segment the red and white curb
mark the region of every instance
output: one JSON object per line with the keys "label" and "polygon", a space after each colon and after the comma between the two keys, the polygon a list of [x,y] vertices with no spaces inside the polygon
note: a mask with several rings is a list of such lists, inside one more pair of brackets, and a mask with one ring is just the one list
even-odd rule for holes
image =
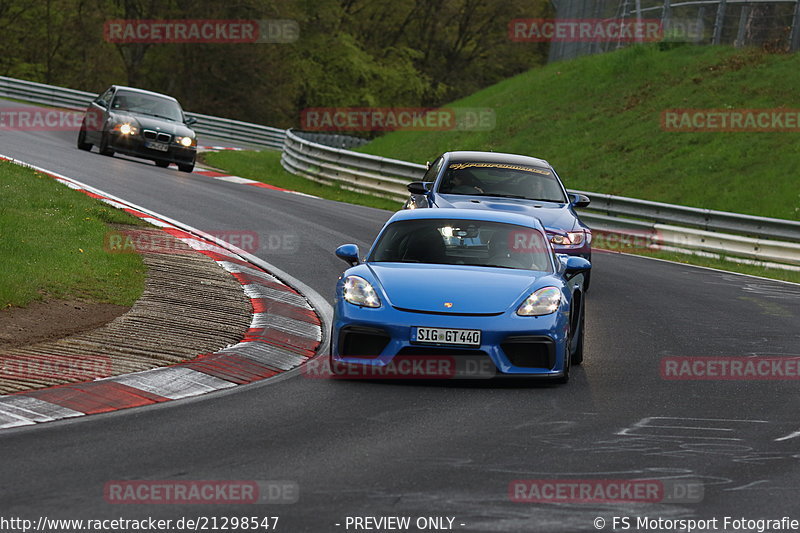
{"label": "red and white curb", "polygon": [[231,175],[208,169],[200,169],[194,171],[193,174],[201,175],[222,181],[261,188],[280,191],[296,195],[312,198],[319,198],[319,197],[312,195],[279,187],[247,178]]}
{"label": "red and white curb", "polygon": [[240,147],[218,146],[199,146],[196,148],[200,151],[242,151],[246,149]]}
{"label": "red and white curb", "polygon": [[[323,348],[322,320],[305,296],[255,263],[271,267],[247,253],[204,233],[100,191],[70,178],[0,154],[0,159],[29,167],[48,175],[71,188],[125,211],[160,228],[197,251],[210,257],[239,281],[251,302],[253,313],[250,327],[241,342],[212,353],[200,354],[195,358],[176,365],[86,382],[70,384],[0,396],[0,429],[9,428],[153,404],[195,396],[269,378],[299,366]],[[324,315],[329,315],[329,305],[300,282],[293,280],[294,284],[313,296]],[[291,277],[274,268],[269,268],[285,279]]]}

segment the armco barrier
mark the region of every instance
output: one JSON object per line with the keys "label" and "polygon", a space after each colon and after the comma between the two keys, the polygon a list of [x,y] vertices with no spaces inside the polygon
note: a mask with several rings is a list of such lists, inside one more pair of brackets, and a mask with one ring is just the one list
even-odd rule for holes
{"label": "armco barrier", "polygon": [[[581,211],[581,216],[592,228],[634,232],[650,229],[657,234],[660,244],[678,248],[800,266],[800,222],[696,208],[584,191],[571,191],[587,195],[592,199],[591,209]],[[402,201],[408,197],[406,184],[421,178],[425,171],[425,165],[360,153],[316,142],[322,141],[340,146],[357,146],[361,140],[347,140],[344,136],[301,133],[205,115],[186,113],[199,121],[195,127],[198,133],[247,144],[282,150],[281,163],[287,171],[322,183],[335,184],[343,188]],[[0,76],[0,96],[36,103],[76,109],[84,108],[95,94]]]}
{"label": "armco barrier", "polygon": [[[584,191],[569,191],[587,195],[592,199],[591,209],[581,210],[581,217],[592,228],[639,234],[646,230],[657,236],[654,244],[686,250],[692,250],[800,266],[800,222],[688,207]],[[409,196],[406,186],[409,182],[421,179],[426,166],[330,147],[304,138],[288,129],[281,161],[287,171],[320,182],[339,185],[343,188],[403,201]]]}
{"label": "armco barrier", "polygon": [[328,146],[304,139],[291,130],[287,130],[281,162],[284,168],[288,171],[322,183],[337,184],[343,188],[401,201],[409,195],[406,186],[410,181],[421,178],[425,171],[425,166],[408,162],[376,156]]}
{"label": "armco barrier", "polygon": [[[281,129],[195,113],[187,112],[185,116],[195,118],[198,122],[192,127],[198,134],[211,136],[226,140],[279,150],[282,149],[285,131]],[[85,109],[98,94],[0,76],[0,96],[29,102],[71,109]]]}

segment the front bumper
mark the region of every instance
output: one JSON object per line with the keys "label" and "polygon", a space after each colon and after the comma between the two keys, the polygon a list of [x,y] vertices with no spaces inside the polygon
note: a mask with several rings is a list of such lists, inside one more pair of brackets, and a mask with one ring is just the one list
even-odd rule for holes
{"label": "front bumper", "polygon": [[[438,359],[446,361],[468,374],[444,375],[440,377],[492,377],[485,374],[488,369],[492,376],[531,376],[556,378],[563,376],[568,349],[568,313],[560,310],[553,314],[537,317],[520,317],[513,311],[496,316],[464,316],[401,311],[384,305],[377,309],[361,308],[339,299],[336,304],[333,328],[331,354],[333,364],[381,367],[397,363],[396,358],[409,357],[413,359]],[[481,330],[481,345],[476,347],[424,344],[411,341],[412,327],[431,327]],[[480,375],[469,375],[469,369],[476,370]]]}
{"label": "front bumper", "polygon": [[168,145],[168,150],[164,151],[156,150],[149,148],[145,145],[145,139],[138,135],[125,135],[113,133],[109,133],[109,148],[115,151],[123,154],[146,159],[162,161],[166,161],[177,164],[190,164],[195,162],[197,150],[196,147],[185,147],[172,141]]}

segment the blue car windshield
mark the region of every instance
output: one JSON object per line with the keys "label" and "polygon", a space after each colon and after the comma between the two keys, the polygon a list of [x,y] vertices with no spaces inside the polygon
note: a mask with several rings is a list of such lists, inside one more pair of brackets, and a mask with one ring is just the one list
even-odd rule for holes
{"label": "blue car windshield", "polygon": [[111,111],[127,111],[144,114],[167,119],[178,122],[183,122],[182,111],[180,106],[173,100],[157,96],[129,91],[118,91],[113,100],[111,106]]}
{"label": "blue car windshield", "polygon": [[389,225],[376,243],[367,262],[423,263],[430,264],[464,265],[553,272],[552,252],[544,236],[540,231],[527,227],[503,223],[474,220],[420,219],[396,221]]}
{"label": "blue car windshield", "polygon": [[438,192],[444,194],[473,195],[518,198],[563,203],[567,201],[561,185],[551,168],[501,163],[483,162],[454,162],[449,165],[442,178]]}

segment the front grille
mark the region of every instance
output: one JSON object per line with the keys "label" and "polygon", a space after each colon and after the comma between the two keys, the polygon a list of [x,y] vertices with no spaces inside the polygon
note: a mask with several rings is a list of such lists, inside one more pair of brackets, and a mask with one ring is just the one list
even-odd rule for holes
{"label": "front grille", "polygon": [[517,336],[506,338],[500,346],[513,366],[532,368],[552,369],[555,364],[555,344],[551,338],[543,336]]}
{"label": "front grille", "polygon": [[436,311],[431,311],[414,309],[398,307],[394,306],[394,308],[400,311],[424,314],[438,315],[459,316],[481,317],[498,316],[503,314],[503,311],[498,312],[482,313],[468,313],[458,312]]}
{"label": "front grille", "polygon": [[347,326],[341,329],[339,340],[339,354],[344,357],[378,357],[389,342],[390,338],[388,334],[383,330],[376,328],[370,328],[358,326]]}
{"label": "front grille", "polygon": [[153,130],[143,130],[143,134],[144,138],[148,140],[152,140],[165,143],[169,143],[172,139],[172,135],[165,133],[161,132],[157,132]]}

